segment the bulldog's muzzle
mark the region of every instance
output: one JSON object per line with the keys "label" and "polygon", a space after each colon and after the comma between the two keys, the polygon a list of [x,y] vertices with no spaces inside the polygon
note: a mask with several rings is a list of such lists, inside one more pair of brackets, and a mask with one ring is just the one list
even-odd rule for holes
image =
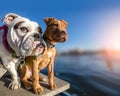
{"label": "bulldog's muzzle", "polygon": [[23,57],[30,56],[38,56],[43,54],[45,50],[46,46],[46,45],[43,39],[42,40],[42,36],[38,33],[35,33],[27,37],[25,41],[21,44],[20,48],[20,52],[21,56],[25,56]]}

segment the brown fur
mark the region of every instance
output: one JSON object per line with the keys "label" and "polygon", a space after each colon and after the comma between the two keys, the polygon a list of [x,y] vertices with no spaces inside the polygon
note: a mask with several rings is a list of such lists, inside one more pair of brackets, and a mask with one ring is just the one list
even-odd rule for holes
{"label": "brown fur", "polygon": [[[55,46],[56,42],[64,42],[66,41],[68,37],[66,29],[67,25],[67,22],[63,20],[57,20],[54,18],[45,18],[44,20],[47,26],[46,30],[43,36],[45,41],[49,42],[52,46],[50,46],[48,45],[46,50],[42,56],[38,57],[27,57],[26,60],[26,64],[24,64],[24,65],[20,67],[20,72],[22,79],[23,85],[24,83],[25,88],[33,87],[33,89],[35,93],[35,94],[39,94],[43,92],[43,89],[39,83],[39,80],[43,80],[45,79],[39,76],[39,71],[40,71],[46,67],[48,67],[48,81],[50,88],[50,89],[55,90],[57,88],[55,83],[54,80],[54,60],[56,52],[55,47],[54,49],[54,44]],[[34,83],[29,82],[28,79],[31,78],[32,76],[33,82]]]}

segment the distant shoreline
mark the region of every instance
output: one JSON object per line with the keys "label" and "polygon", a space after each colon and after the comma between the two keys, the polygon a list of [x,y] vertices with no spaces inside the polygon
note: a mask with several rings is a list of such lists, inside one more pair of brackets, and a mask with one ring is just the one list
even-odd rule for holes
{"label": "distant shoreline", "polygon": [[97,50],[93,51],[89,50],[85,51],[80,50],[76,49],[78,50],[74,49],[76,50],[71,50],[64,52],[59,52],[58,51],[57,56],[65,56],[70,55],[68,56],[73,55],[77,55],[75,56],[80,55],[91,55],[94,54],[92,55],[97,54],[101,54],[107,56],[105,57],[117,56],[115,55],[120,56],[120,50]]}

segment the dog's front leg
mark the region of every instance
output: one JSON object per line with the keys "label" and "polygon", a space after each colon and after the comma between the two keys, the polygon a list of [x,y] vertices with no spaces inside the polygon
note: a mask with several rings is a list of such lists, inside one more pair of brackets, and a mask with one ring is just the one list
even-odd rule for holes
{"label": "dog's front leg", "polygon": [[34,57],[33,62],[33,89],[35,93],[35,94],[39,94],[43,93],[43,89],[39,83],[39,74],[38,65],[39,63],[36,57],[35,59]]}
{"label": "dog's front leg", "polygon": [[48,76],[50,89],[55,90],[57,88],[55,83],[54,82],[54,60],[55,59],[51,60],[48,66]]}
{"label": "dog's front leg", "polygon": [[4,64],[4,65],[10,73],[12,78],[12,82],[9,84],[9,88],[14,89],[12,90],[17,89],[21,87],[20,78],[19,80],[17,72],[15,68],[15,63],[11,61],[9,64]]}

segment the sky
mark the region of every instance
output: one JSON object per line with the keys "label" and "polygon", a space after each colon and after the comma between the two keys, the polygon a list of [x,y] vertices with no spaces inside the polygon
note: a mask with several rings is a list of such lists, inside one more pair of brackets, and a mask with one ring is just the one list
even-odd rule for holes
{"label": "sky", "polygon": [[[63,19],[68,22],[68,26],[67,29],[69,38],[68,39],[65,43],[60,43],[56,45],[56,49],[60,51],[64,51],[76,49],[86,50],[90,50],[109,49],[119,49],[120,51],[120,0],[1,0],[0,5],[0,19],[1,19],[8,13],[15,13],[24,17],[29,18],[29,19],[37,22],[42,28],[43,32],[45,31],[46,26],[43,20],[44,18],[49,17],[54,17],[57,19]],[[1,21],[0,23],[1,27],[3,24]]]}

